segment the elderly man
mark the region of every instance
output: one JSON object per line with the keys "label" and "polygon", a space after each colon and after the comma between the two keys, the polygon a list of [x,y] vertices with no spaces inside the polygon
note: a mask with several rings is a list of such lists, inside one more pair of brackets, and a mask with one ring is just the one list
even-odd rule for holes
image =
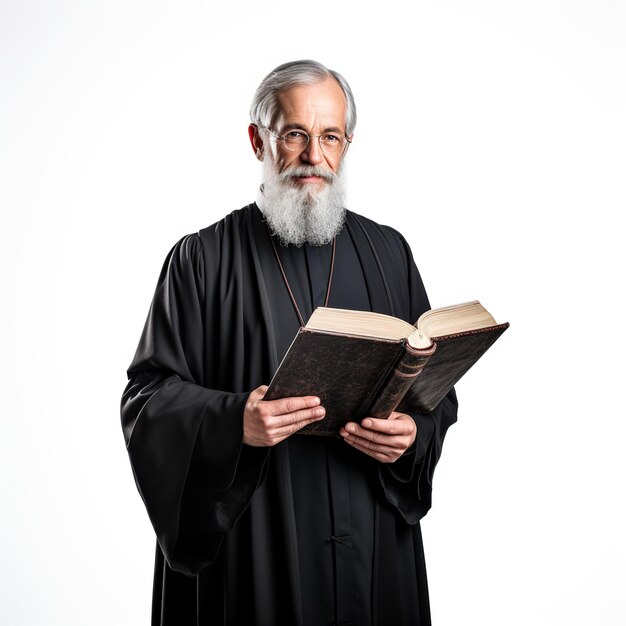
{"label": "elderly man", "polygon": [[257,201],[176,244],[165,261],[122,401],[122,423],[135,478],[157,536],[152,624],[179,626],[202,624],[288,625],[353,624],[430,624],[430,610],[419,520],[430,507],[432,477],[447,427],[457,419],[454,391],[429,415],[393,413],[387,421],[369,418],[347,424],[336,438],[298,435],[302,426],[325,417],[319,398],[307,396],[268,401],[263,399],[269,381],[297,331],[317,306],[370,310],[390,314],[412,322],[430,306],[407,244],[399,233],[344,209],[342,163],[353,137],[357,114],[352,93],[342,76],[313,61],[298,61],[275,68],[258,87],[251,107],[250,141],[263,170]]}

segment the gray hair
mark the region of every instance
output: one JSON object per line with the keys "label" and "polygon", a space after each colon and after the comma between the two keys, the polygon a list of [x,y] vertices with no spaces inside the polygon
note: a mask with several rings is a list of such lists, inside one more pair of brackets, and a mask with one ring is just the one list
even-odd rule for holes
{"label": "gray hair", "polygon": [[348,83],[338,72],[330,70],[320,63],[310,60],[301,60],[282,64],[276,68],[265,77],[257,89],[253,98],[250,113],[251,122],[258,126],[270,129],[276,121],[280,112],[277,99],[277,94],[294,86],[317,83],[329,77],[334,78],[342,89],[346,99],[346,116],[345,123],[347,136],[351,136],[356,126],[356,107],[353,94]]}

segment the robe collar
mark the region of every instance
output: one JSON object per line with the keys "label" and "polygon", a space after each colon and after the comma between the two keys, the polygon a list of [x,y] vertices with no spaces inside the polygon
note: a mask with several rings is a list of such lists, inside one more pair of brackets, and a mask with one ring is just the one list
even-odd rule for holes
{"label": "robe collar", "polygon": [[[353,242],[362,267],[372,311],[392,315],[396,315],[388,281],[378,252],[372,237],[368,232],[363,218],[347,210],[345,227]],[[253,258],[262,309],[262,314],[270,342],[271,362],[273,370],[277,369],[279,362],[270,303],[262,268],[273,262],[273,251],[268,230],[262,213],[257,204],[253,203],[247,213],[248,241]]]}

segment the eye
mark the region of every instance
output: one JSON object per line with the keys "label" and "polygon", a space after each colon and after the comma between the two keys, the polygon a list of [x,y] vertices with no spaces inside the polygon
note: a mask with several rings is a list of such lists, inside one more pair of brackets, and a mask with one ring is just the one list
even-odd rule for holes
{"label": "eye", "polygon": [[337,136],[333,134],[327,134],[323,136],[323,141],[328,144],[339,143],[341,142],[341,139]]}
{"label": "eye", "polygon": [[297,141],[306,140],[307,136],[304,132],[296,130],[292,130],[285,134],[285,136],[284,136],[286,140]]}

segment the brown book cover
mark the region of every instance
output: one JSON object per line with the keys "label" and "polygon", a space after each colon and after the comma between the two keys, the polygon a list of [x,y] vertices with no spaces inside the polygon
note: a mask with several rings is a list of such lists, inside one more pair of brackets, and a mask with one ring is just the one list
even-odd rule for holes
{"label": "brown book cover", "polygon": [[446,394],[494,343],[508,327],[509,323],[506,323],[484,328],[441,337],[435,337],[431,339],[437,348],[420,374],[408,389],[397,408],[401,411],[415,411],[421,413],[432,412]]}
{"label": "brown book cover", "polygon": [[[428,338],[419,328],[391,317],[367,312],[317,309],[308,325],[300,329],[275,374],[265,395],[266,400],[294,396],[317,395],[326,410],[326,418],[302,428],[298,434],[336,435],[342,425],[349,421],[359,421],[367,416],[386,418],[395,410],[422,412],[431,412],[451,388],[486,351],[507,328],[508,324],[488,324],[494,319],[475,301],[471,313],[476,314],[476,305],[488,315],[485,327]],[[449,318],[449,312],[468,305],[458,305],[440,310]],[[328,316],[335,313],[348,315],[338,323]],[[397,328],[381,330],[380,323],[397,323]],[[355,333],[345,331],[356,320]]]}

